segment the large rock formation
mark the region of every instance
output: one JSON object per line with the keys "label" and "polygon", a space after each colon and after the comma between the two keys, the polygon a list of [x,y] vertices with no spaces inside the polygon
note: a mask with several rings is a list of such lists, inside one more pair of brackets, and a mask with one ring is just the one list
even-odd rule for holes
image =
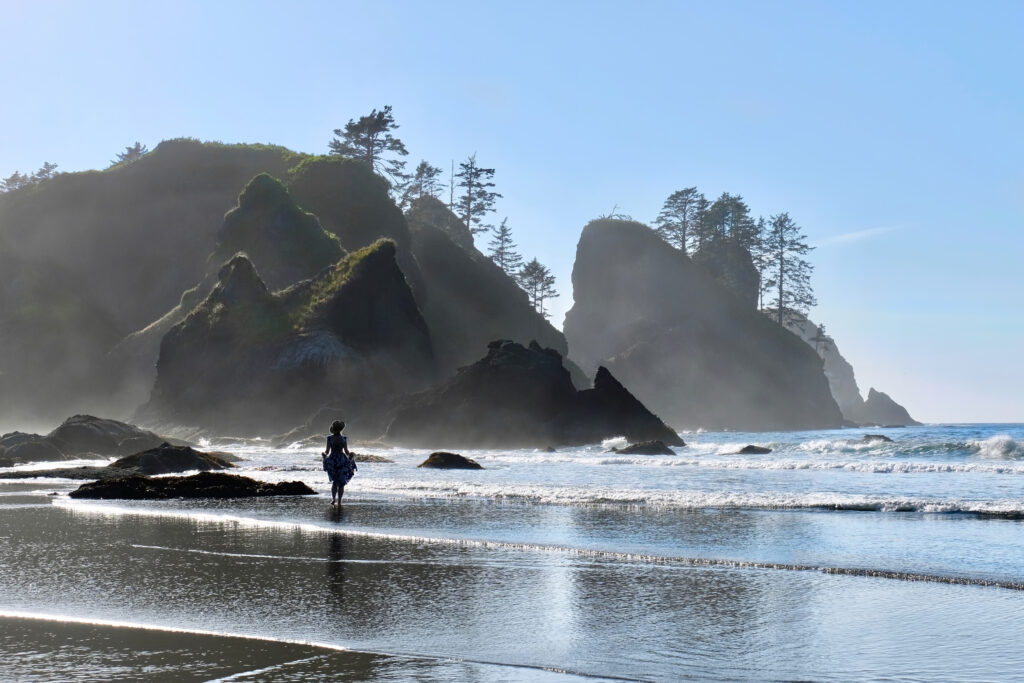
{"label": "large rock formation", "polygon": [[602,367],[592,389],[577,392],[557,350],[541,348],[535,341],[527,347],[508,341],[491,342],[486,356],[473,365],[463,368],[453,377],[407,400],[397,409],[386,434],[386,439],[396,443],[424,446],[473,447],[539,447],[595,443],[607,438],[622,435],[633,441],[656,439],[682,446],[679,436],[645,408]]}
{"label": "large rock formation", "polygon": [[906,409],[897,403],[886,394],[870,387],[867,399],[864,404],[859,423],[867,425],[894,426],[907,426],[920,425],[921,423],[913,420]]}
{"label": "large rock formation", "polygon": [[72,498],[95,499],[126,499],[213,498],[219,499],[287,495],[314,495],[315,491],[300,481],[272,483],[264,482],[241,476],[217,472],[203,472],[187,477],[167,477],[153,478],[137,475],[102,480],[85,484],[69,494]]}
{"label": "large rock formation", "polygon": [[679,251],[670,246],[646,226],[630,221],[603,219],[586,225],[579,242],[573,273],[574,304],[566,316],[564,329],[573,357],[586,372],[604,364],[647,405],[677,428],[724,428],[756,430],[830,428],[842,425],[842,416],[830,393],[820,357],[797,337],[753,309]]}
{"label": "large rock formation", "polygon": [[395,243],[382,240],[349,255],[318,276],[276,293],[270,293],[247,256],[237,255],[222,267],[212,293],[163,337],[157,375],[152,398],[140,415],[144,419],[160,419],[210,428],[274,433],[298,421],[318,406],[337,401],[339,396],[366,405],[392,394],[420,387],[433,378],[433,360],[429,334],[403,275],[395,261]]}
{"label": "large rock formation", "polygon": [[692,260],[702,266],[717,280],[732,292],[752,310],[758,309],[760,277],[749,251],[729,238],[712,239],[693,255]]}
{"label": "large rock formation", "polygon": [[853,367],[841,354],[835,340],[824,332],[824,328],[805,317],[790,319],[786,324],[787,328],[802,339],[815,350],[823,360],[825,374],[829,383],[830,390],[845,419],[854,424],[873,424],[909,426],[919,424],[913,420],[905,409],[887,396],[871,389],[869,393],[870,408],[861,396],[854,374]]}
{"label": "large rock formation", "polygon": [[120,421],[86,415],[76,415],[69,418],[47,435],[29,434],[14,432],[0,436],[0,467],[36,462],[53,462],[84,458],[100,458],[124,455],[155,447],[168,440],[151,432]]}

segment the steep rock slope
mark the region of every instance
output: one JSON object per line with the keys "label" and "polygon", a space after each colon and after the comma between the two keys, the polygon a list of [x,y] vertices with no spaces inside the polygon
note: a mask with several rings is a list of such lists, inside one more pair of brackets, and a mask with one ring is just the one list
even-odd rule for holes
{"label": "steep rock slope", "polygon": [[349,255],[319,276],[271,294],[246,256],[238,254],[222,267],[214,290],[182,322],[172,327],[162,340],[152,398],[139,414],[143,420],[193,425],[216,430],[244,430],[268,435],[294,424],[321,405],[343,402],[372,407],[394,394],[422,387],[433,378],[433,361],[429,333],[395,259],[395,243],[382,240]]}
{"label": "steep rock slope", "polygon": [[630,221],[604,219],[588,223],[580,237],[573,273],[574,304],[566,316],[564,329],[573,357],[586,372],[602,363],[631,389],[637,397],[676,428],[725,428],[758,430],[828,428],[842,425],[842,416],[829,390],[820,359],[808,346],[725,289],[707,271],[661,240],[649,227]]}

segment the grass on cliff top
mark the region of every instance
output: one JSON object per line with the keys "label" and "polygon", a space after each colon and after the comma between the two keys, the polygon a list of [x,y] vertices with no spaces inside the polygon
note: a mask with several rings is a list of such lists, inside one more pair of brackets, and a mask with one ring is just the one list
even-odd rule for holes
{"label": "grass on cliff top", "polygon": [[332,298],[348,281],[357,267],[368,257],[385,247],[395,248],[395,244],[392,240],[383,238],[363,248],[350,253],[342,259],[322,278],[313,284],[306,304],[300,307],[295,316],[295,322],[298,327],[307,324],[321,306]]}

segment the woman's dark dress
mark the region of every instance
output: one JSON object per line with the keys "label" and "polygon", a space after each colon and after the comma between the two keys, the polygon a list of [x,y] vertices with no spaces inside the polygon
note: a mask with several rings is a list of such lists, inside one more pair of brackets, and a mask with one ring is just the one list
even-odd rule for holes
{"label": "woman's dark dress", "polygon": [[324,458],[323,467],[327,473],[331,482],[343,486],[349,482],[355,473],[356,467],[354,460],[343,452],[343,447],[347,447],[347,437],[341,434],[333,434],[327,437],[327,448],[329,452],[328,456]]}

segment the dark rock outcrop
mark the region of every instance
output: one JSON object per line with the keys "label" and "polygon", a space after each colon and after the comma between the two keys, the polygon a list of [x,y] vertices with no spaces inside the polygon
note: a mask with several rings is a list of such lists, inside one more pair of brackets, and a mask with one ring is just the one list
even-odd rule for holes
{"label": "dark rock outcrop", "polygon": [[758,309],[758,301],[760,278],[749,251],[732,240],[726,239],[712,239],[693,255],[692,260],[705,268],[715,279],[732,292],[752,310]]}
{"label": "dark rock outcrop", "polygon": [[893,439],[881,434],[866,434],[857,440],[849,440],[849,443],[854,444],[885,443],[894,443]]}
{"label": "dark rock outcrop", "polygon": [[585,372],[603,364],[647,405],[678,428],[763,430],[833,428],[842,426],[842,416],[830,393],[820,359],[806,344],[730,292],[684,254],[670,246],[648,227],[631,221],[604,219],[588,223],[579,241],[573,273],[574,306],[566,315],[564,329],[573,357]]}
{"label": "dark rock outcrop", "polygon": [[76,457],[85,454],[96,454],[104,456],[122,455],[158,446],[168,440],[151,432],[120,421],[88,415],[76,415],[71,417],[47,435],[47,439],[68,455]]}
{"label": "dark rock outcrop", "polygon": [[247,257],[238,254],[222,267],[215,289],[182,322],[172,328],[163,339],[152,398],[140,415],[145,419],[155,415],[185,424],[230,431],[271,434],[309,414],[328,397],[343,395],[357,405],[371,407],[390,394],[421,388],[434,377],[431,338],[402,272],[395,262],[395,243],[382,240],[349,255],[318,276],[277,293],[270,293]]}
{"label": "dark rock outcrop", "polygon": [[194,470],[204,471],[226,469],[234,467],[232,463],[216,455],[197,451],[187,446],[174,446],[164,442],[158,447],[118,459],[110,465],[111,468],[130,470],[145,475],[164,474]]}
{"label": "dark rock outcrop", "polygon": [[312,495],[316,493],[302,482],[267,483],[236,475],[216,472],[203,472],[187,477],[164,477],[154,478],[138,475],[110,479],[85,484],[69,494],[71,498],[144,500],[178,498],[235,498],[289,495]]}
{"label": "dark rock outcrop", "polygon": [[866,425],[897,426],[912,426],[921,424],[913,419],[905,408],[893,400],[885,393],[877,391],[870,387],[867,399],[864,404],[862,413],[859,422]]}
{"label": "dark rock outcrop", "polygon": [[0,457],[0,466],[8,466],[38,462],[51,462],[75,459],[79,456],[69,455],[65,453],[51,441],[44,437],[38,436],[34,439],[20,442],[6,449]]}
{"label": "dark rock outcrop", "polygon": [[419,467],[445,469],[484,469],[481,465],[474,460],[470,459],[458,454],[447,452],[435,452],[430,454],[427,459],[417,466]]}
{"label": "dark rock outcrop", "polygon": [[612,449],[615,453],[626,455],[675,455],[675,452],[662,441],[654,440],[632,444],[620,449]]}
{"label": "dark rock outcrop", "polygon": [[681,439],[652,414],[606,371],[599,373],[593,389],[577,392],[557,351],[543,348],[533,341],[528,347],[505,340],[491,343],[486,356],[473,365],[463,368],[453,377],[405,401],[396,411],[386,434],[387,441],[420,445],[430,444],[464,447],[538,447],[595,443],[607,438],[624,435],[632,441],[658,439],[681,446]]}
{"label": "dark rock outcrop", "polygon": [[738,453],[743,455],[750,454],[767,454],[772,452],[771,448],[754,445],[747,445],[739,450]]}

